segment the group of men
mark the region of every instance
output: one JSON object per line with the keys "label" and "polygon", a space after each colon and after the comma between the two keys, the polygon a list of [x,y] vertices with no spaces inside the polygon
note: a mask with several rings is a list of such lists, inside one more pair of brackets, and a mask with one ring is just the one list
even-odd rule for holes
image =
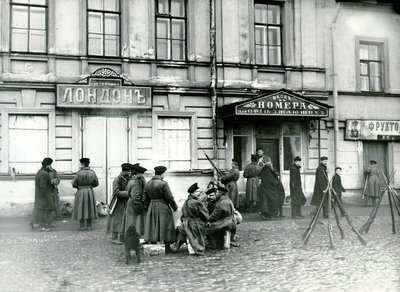
{"label": "group of men", "polygon": [[228,190],[220,186],[212,184],[205,193],[211,197],[208,201],[204,193],[199,191],[199,187],[196,183],[189,187],[188,191],[189,195],[182,208],[181,225],[176,229],[172,211],[179,209],[168,184],[164,179],[164,175],[167,168],[163,166],[154,167],[155,174],[147,183],[143,175],[148,170],[137,164],[124,163],[121,165],[122,171],[113,183],[113,196],[110,206],[110,212],[107,229],[112,232],[112,244],[123,244],[125,234],[130,226],[134,226],[139,236],[143,236],[144,242],[149,243],[164,242],[166,253],[177,252],[183,243],[188,241],[196,255],[204,255],[207,235],[208,247],[213,248],[222,247],[224,235],[226,231],[232,232],[234,238],[236,227],[236,222],[234,214],[234,205],[227,195]]}

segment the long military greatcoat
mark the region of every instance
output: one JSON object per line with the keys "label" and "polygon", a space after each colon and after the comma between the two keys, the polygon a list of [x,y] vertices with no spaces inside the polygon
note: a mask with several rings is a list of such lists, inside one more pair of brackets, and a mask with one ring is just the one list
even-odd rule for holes
{"label": "long military greatcoat", "polygon": [[302,187],[300,173],[300,167],[294,164],[290,169],[290,189],[291,203],[294,205],[302,206],[306,203],[306,199],[303,192]]}
{"label": "long military greatcoat", "polygon": [[[316,171],[315,181],[313,195],[311,201],[311,205],[319,207],[318,206],[320,205],[324,195],[324,193],[327,188],[329,181],[328,182],[327,168],[321,163],[318,167]],[[328,199],[324,200],[324,204],[328,201],[326,200]]]}
{"label": "long military greatcoat", "polygon": [[51,177],[49,171],[46,167],[42,167],[37,173],[35,177],[35,201],[34,205],[38,213],[37,216],[41,216],[40,214],[40,210],[54,210],[53,186],[51,182]]}
{"label": "long military greatcoat", "polygon": [[93,189],[99,185],[98,179],[96,173],[88,167],[82,167],[77,173],[75,177],[72,182],[72,186],[78,190],[75,195],[74,206],[72,217],[73,220],[94,219],[98,217],[97,212],[95,195]]}
{"label": "long military greatcoat", "polygon": [[257,164],[257,162],[251,162],[250,164],[246,166],[243,173],[243,178],[247,178],[246,187],[246,203],[249,204],[250,202],[254,202],[258,201],[257,192],[258,187],[259,183],[259,176],[261,169]]}
{"label": "long military greatcoat", "polygon": [[145,185],[144,198],[144,205],[147,210],[144,239],[148,242],[176,242],[176,236],[175,225],[173,215],[171,209],[175,212],[178,208],[168,184],[168,183],[162,180],[161,176],[156,175]]}
{"label": "long military greatcoat", "polygon": [[111,232],[125,233],[123,221],[125,217],[126,204],[129,198],[128,192],[126,188],[129,182],[130,172],[126,173],[120,173],[119,176],[114,179],[113,184],[113,197],[117,197],[117,201],[114,209],[112,215],[110,215],[111,224],[110,226]]}
{"label": "long military greatcoat", "polygon": [[380,193],[380,187],[379,170],[377,166],[378,165],[371,165],[368,169],[368,179],[367,186],[365,192],[366,196],[371,197],[375,197],[375,198],[379,197]]}
{"label": "long military greatcoat", "polygon": [[125,224],[125,233],[129,227],[129,226],[134,225],[139,235],[144,235],[145,225],[145,212],[143,204],[144,194],[144,190],[146,182],[142,174],[137,174],[131,178],[126,188],[130,197],[127,203],[126,209]]}
{"label": "long military greatcoat", "polygon": [[240,204],[238,192],[237,181],[239,180],[240,174],[238,169],[233,167],[229,172],[221,177],[221,181],[225,186],[228,191],[228,195],[231,200],[236,208],[240,208]]}
{"label": "long military greatcoat", "polygon": [[234,216],[234,205],[230,199],[227,195],[223,194],[215,204],[214,209],[210,216],[208,220],[211,225],[205,229],[207,235],[213,234],[220,231],[225,229],[229,229],[234,230],[236,227]]}
{"label": "long military greatcoat", "polygon": [[268,165],[264,165],[260,173],[261,183],[258,189],[258,194],[260,202],[259,203],[260,210],[264,215],[271,216],[278,214],[279,209],[278,207],[283,204],[282,195],[282,191],[284,194],[284,191],[280,181],[273,171]]}
{"label": "long military greatcoat", "polygon": [[181,241],[185,241],[186,237],[187,237],[196,254],[199,255],[204,255],[205,247],[205,231],[206,227],[205,225],[209,217],[208,211],[204,204],[194,196],[190,194],[184,204],[182,208],[182,218],[181,216],[182,223],[179,229],[180,233],[178,239]]}

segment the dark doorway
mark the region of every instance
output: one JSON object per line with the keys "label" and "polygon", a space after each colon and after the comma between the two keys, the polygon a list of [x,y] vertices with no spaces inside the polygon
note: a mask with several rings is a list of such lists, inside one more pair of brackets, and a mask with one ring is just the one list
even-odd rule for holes
{"label": "dark doorway", "polygon": [[[388,176],[387,161],[387,150],[388,146],[386,142],[370,141],[363,141],[363,160],[364,178],[364,182],[366,177],[368,168],[370,164],[369,160],[376,160],[379,169],[382,169],[386,176]],[[386,185],[384,177],[381,173],[379,174],[381,186]]]}
{"label": "dark doorway", "polygon": [[256,142],[256,146],[257,148],[261,148],[264,150],[264,154],[270,157],[273,165],[274,170],[278,172],[280,171],[279,156],[279,140],[277,139],[257,139]]}

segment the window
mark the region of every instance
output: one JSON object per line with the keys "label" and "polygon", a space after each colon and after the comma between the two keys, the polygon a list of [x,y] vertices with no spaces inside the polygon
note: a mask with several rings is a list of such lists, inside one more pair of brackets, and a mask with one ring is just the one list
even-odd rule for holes
{"label": "window", "polygon": [[49,156],[49,115],[10,114],[8,114],[8,121],[9,140],[8,151],[8,165],[10,169],[14,168],[16,173],[36,173],[41,166],[42,158]]}
{"label": "window", "polygon": [[157,0],[156,27],[157,58],[167,60],[186,60],[186,9],[185,0]]}
{"label": "window", "polygon": [[120,9],[119,0],[88,0],[88,55],[109,56],[120,56]]}
{"label": "window", "polygon": [[159,161],[165,165],[169,170],[187,170],[191,169],[191,131],[190,118],[164,117],[158,117],[158,149]]}
{"label": "window", "polygon": [[253,141],[253,137],[252,124],[248,124],[244,123],[245,124],[233,124],[233,158],[238,161],[240,170],[244,169],[246,165],[250,163],[251,154],[253,153],[253,147],[252,143]]}
{"label": "window", "polygon": [[383,73],[382,66],[382,45],[373,43],[360,42],[359,46],[360,76],[360,87],[361,91],[365,91],[378,92],[382,91],[382,71]]}
{"label": "window", "polygon": [[302,140],[302,132],[300,124],[293,124],[289,123],[282,125],[283,147],[284,157],[283,155],[284,170],[289,170],[293,163],[294,157],[299,156],[301,157],[302,149],[301,150]]}
{"label": "window", "polygon": [[11,50],[17,52],[47,52],[47,5],[46,0],[11,0]]}
{"label": "window", "polygon": [[282,65],[282,60],[281,53],[282,49],[281,38],[282,25],[281,18],[281,7],[277,5],[261,3],[255,3],[255,40],[256,62],[257,64],[272,65]]}

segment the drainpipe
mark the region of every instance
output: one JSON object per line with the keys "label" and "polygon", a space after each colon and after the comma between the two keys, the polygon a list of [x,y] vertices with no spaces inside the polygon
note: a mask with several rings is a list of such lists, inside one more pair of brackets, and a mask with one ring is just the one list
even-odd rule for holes
{"label": "drainpipe", "polygon": [[336,54],[335,50],[336,38],[336,24],[339,14],[341,6],[341,3],[338,3],[334,17],[331,24],[331,41],[332,63],[332,75],[333,95],[334,117],[334,154],[335,168],[338,164],[338,155],[339,133],[339,120],[338,115],[339,117],[338,100],[338,84],[336,68]]}
{"label": "drainpipe", "polygon": [[[217,119],[218,101],[216,89],[217,87],[217,76],[216,53],[216,17],[215,0],[210,0],[209,5],[210,3],[210,72],[211,74],[210,91],[212,107],[212,118],[213,140],[213,157],[214,163],[218,168],[218,142]],[[214,169],[214,177],[217,178],[217,174]]]}

